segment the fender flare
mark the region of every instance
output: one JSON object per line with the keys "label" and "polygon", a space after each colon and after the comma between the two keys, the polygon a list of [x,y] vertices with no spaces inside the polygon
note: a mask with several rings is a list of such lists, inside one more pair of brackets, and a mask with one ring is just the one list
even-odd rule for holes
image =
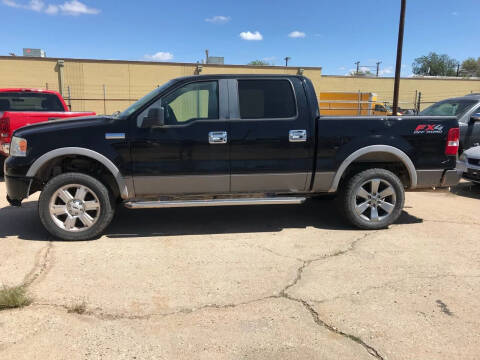
{"label": "fender flare", "polygon": [[341,178],[349,165],[362,156],[371,153],[380,152],[387,153],[391,154],[395,156],[403,163],[407,170],[409,174],[410,180],[410,189],[415,189],[417,185],[417,175],[415,167],[411,159],[406,153],[399,149],[395,147],[387,145],[372,145],[360,149],[356,151],[347,157],[342,163],[336,173],[331,186],[328,192],[336,192],[338,188]]}
{"label": "fender flare", "polygon": [[49,161],[55,158],[68,155],[79,155],[87,157],[97,161],[104,165],[114,177],[118,186],[122,198],[128,199],[130,194],[129,193],[127,183],[125,178],[123,178],[117,166],[109,159],[103,155],[95,151],[89,149],[78,147],[64,147],[47,152],[37,159],[30,167],[26,175],[28,177],[35,177],[40,168]]}

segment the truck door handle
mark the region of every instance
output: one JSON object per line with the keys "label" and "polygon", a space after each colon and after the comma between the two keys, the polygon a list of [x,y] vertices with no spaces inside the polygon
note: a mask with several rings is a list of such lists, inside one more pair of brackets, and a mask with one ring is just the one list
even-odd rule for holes
{"label": "truck door handle", "polygon": [[223,144],[227,143],[228,136],[226,131],[219,131],[215,132],[209,132],[208,136],[209,138],[209,143],[212,144]]}
{"label": "truck door handle", "polygon": [[307,140],[307,134],[306,130],[290,130],[289,133],[289,141],[292,142],[306,142]]}

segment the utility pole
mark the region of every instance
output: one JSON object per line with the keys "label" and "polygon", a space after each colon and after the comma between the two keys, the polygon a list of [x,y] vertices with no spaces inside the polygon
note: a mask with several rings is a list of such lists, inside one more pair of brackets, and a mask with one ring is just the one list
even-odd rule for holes
{"label": "utility pole", "polygon": [[460,63],[458,63],[457,66],[457,72],[456,76],[459,77],[460,71]]}
{"label": "utility pole", "polygon": [[358,75],[359,73],[360,61],[358,61],[354,63],[356,66],[356,70],[355,75]]}
{"label": "utility pole", "polygon": [[285,66],[288,67],[288,61],[291,60],[291,57],[288,57],[288,56],[284,58],[285,62]]}
{"label": "utility pole", "polygon": [[380,64],[383,62],[380,61],[376,63],[376,77],[379,77]]}
{"label": "utility pole", "polygon": [[401,67],[402,61],[403,46],[404,32],[405,19],[406,7],[406,0],[401,0],[401,10],[400,17],[398,38],[397,49],[396,69],[395,76],[394,92],[393,101],[393,115],[396,116],[398,111],[399,94],[400,86]]}
{"label": "utility pole", "polygon": [[421,106],[422,93],[420,91],[418,94],[416,109],[417,111],[417,115],[420,112]]}

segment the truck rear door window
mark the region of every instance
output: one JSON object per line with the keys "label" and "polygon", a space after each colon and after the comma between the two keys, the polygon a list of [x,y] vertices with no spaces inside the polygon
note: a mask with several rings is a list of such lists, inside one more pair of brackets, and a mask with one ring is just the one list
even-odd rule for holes
{"label": "truck rear door window", "polygon": [[56,95],[45,93],[23,92],[5,92],[0,94],[0,111],[16,111],[25,112],[32,111],[36,112],[41,111],[61,112],[65,111],[64,107]]}
{"label": "truck rear door window", "polygon": [[291,83],[287,80],[238,80],[239,101],[240,109],[240,117],[243,119],[268,119],[291,118],[296,116],[296,103]]}

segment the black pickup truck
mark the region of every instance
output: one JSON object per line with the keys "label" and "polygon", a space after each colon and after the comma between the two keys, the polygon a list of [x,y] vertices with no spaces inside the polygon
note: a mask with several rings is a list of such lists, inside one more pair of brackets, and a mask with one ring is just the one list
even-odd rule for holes
{"label": "black pickup truck", "polygon": [[204,206],[299,204],[311,197],[327,193],[339,194],[341,207],[348,220],[358,227],[366,229],[384,228],[396,221],[404,207],[405,190],[457,184],[456,158],[459,142],[459,126],[456,117],[320,117],[315,91],[310,80],[301,76],[210,75],[185,77],[169,81],[115,116],[86,117],[32,125],[16,131],[11,143],[10,156],[5,163],[7,198],[11,205],[17,206],[32,193],[40,191],[39,214],[44,227],[56,237],[69,240],[91,239],[102,233],[113,218],[116,205],[120,202],[132,209]]}

